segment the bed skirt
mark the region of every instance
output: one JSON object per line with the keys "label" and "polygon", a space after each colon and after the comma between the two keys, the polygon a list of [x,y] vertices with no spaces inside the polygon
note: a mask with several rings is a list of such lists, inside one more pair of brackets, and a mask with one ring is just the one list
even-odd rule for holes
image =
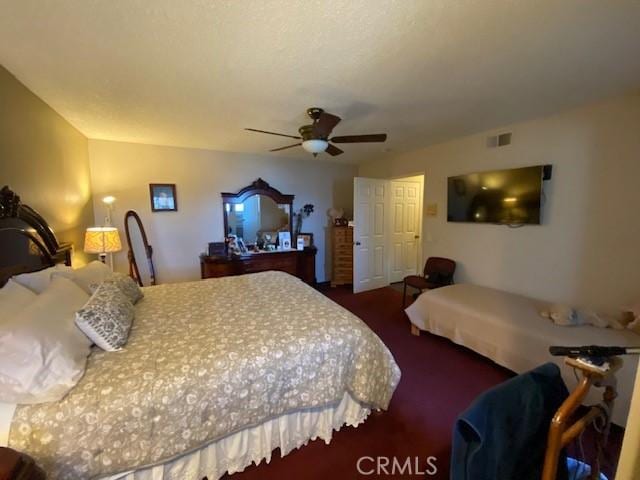
{"label": "bed skirt", "polygon": [[254,462],[257,466],[264,458],[269,464],[273,450],[279,448],[283,456],[317,438],[324,440],[327,444],[331,441],[333,430],[338,431],[344,425],[356,427],[364,421],[370,413],[370,409],[362,406],[347,392],[338,406],[320,408],[286,414],[228,436],[200,449],[160,465],[101,478],[101,480],[201,480],[205,476],[210,480],[217,480],[227,472],[231,474],[242,471]]}

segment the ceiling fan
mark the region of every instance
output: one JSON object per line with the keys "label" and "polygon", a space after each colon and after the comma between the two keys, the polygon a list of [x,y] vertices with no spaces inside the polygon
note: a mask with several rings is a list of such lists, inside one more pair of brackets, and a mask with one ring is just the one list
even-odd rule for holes
{"label": "ceiling fan", "polygon": [[329,137],[334,127],[341,121],[340,117],[328,113],[320,108],[313,107],[307,109],[308,116],[313,120],[313,124],[301,126],[298,130],[300,136],[291,135],[249,128],[244,129],[249,131],[286,137],[301,140],[301,142],[286,146],[269,150],[273,152],[300,146],[315,156],[319,153],[325,151],[332,156],[336,156],[345,152],[329,142],[338,143],[356,143],[383,142],[387,139],[387,134],[350,135]]}

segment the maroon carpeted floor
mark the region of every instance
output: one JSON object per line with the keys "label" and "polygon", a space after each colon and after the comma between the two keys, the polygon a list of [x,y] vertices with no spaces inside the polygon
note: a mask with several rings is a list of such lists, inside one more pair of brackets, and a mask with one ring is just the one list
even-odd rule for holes
{"label": "maroon carpeted floor", "polygon": [[[385,288],[354,295],[348,288],[326,289],[322,292],[364,320],[380,337],[392,352],[402,372],[402,378],[387,412],[372,415],[358,428],[345,427],[334,435],[330,446],[318,439],[282,458],[276,452],[270,463],[251,467],[232,476],[233,480],[319,479],[400,478],[391,476],[359,475],[355,465],[360,457],[396,457],[403,463],[407,457],[417,457],[422,472],[427,466],[427,457],[435,456],[438,473],[427,478],[448,479],[452,427],[457,416],[483,391],[511,377],[512,373],[467,349],[457,346],[445,339],[424,333],[419,338],[410,334],[409,322],[401,307],[401,293],[391,288]],[[367,460],[362,465],[371,467],[372,463]]]}

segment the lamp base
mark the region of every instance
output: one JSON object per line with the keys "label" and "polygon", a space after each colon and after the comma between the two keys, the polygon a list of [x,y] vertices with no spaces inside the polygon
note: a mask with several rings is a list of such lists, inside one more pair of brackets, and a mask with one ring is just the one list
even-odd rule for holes
{"label": "lamp base", "polygon": [[105,253],[100,253],[99,256],[100,261],[104,264],[106,264],[106,258],[107,254]]}

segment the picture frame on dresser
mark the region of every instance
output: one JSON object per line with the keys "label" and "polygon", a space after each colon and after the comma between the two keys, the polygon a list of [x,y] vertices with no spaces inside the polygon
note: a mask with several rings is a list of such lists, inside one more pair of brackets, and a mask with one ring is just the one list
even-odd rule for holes
{"label": "picture frame on dresser", "polygon": [[284,250],[288,250],[291,249],[291,234],[288,230],[283,232],[278,232],[278,241],[280,249]]}
{"label": "picture frame on dresser", "polygon": [[304,243],[303,244],[304,248],[307,248],[315,246],[314,245],[313,237],[313,233],[299,233],[296,238],[302,238]]}

